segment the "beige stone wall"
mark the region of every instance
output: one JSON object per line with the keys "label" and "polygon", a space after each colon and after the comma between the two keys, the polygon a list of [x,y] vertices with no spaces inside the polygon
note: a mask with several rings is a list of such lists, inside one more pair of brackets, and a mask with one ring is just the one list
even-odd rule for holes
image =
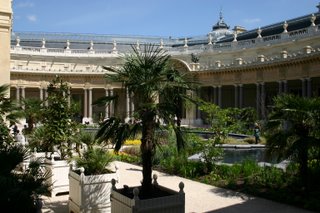
{"label": "beige stone wall", "polygon": [[10,84],[10,47],[11,27],[12,11],[11,4],[11,0],[1,0],[0,3],[0,50],[1,48],[0,55],[0,85],[6,84]]}

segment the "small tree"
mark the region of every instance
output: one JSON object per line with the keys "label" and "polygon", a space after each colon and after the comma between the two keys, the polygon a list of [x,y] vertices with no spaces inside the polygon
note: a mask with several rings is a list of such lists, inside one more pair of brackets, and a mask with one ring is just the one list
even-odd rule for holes
{"label": "small tree", "polygon": [[[136,130],[141,129],[142,133],[140,150],[141,149],[142,166],[143,168],[142,193],[149,194],[152,192],[152,164],[157,142],[157,138],[156,131],[158,128],[161,120],[168,124],[175,126],[174,121],[177,112],[174,100],[178,100],[178,97],[182,99],[186,99],[185,90],[192,89],[192,84],[180,73],[174,70],[170,64],[170,57],[163,49],[150,45],[145,45],[143,52],[133,47],[133,53],[125,57],[123,66],[119,69],[105,68],[111,73],[106,76],[112,82],[122,83],[125,89],[134,95],[135,103],[138,103],[135,107],[135,116],[136,121],[132,127],[128,124],[123,122],[118,118],[111,118],[105,121],[101,126],[98,132],[97,137],[104,141],[111,139],[116,144],[115,149],[118,151],[125,139],[136,132]],[[180,134],[182,131],[176,131],[176,134]],[[178,91],[176,88],[182,88]],[[159,97],[162,97],[158,103]]]}
{"label": "small tree", "polygon": [[30,98],[28,99],[24,99],[23,98],[22,103],[24,106],[24,110],[22,111],[26,119],[28,125],[25,133],[28,134],[32,132],[35,124],[41,120],[42,116],[41,111],[42,113],[42,107],[43,101],[40,100],[35,98]]}
{"label": "small tree", "polygon": [[60,152],[61,158],[64,159],[71,154],[71,148],[72,140],[76,132],[77,125],[72,118],[74,113],[68,102],[69,88],[67,84],[58,76],[49,84],[47,90],[48,94],[48,98],[46,99],[47,105],[43,110],[43,119],[42,121],[46,135],[43,139],[43,145],[46,150],[53,153],[57,148]]}

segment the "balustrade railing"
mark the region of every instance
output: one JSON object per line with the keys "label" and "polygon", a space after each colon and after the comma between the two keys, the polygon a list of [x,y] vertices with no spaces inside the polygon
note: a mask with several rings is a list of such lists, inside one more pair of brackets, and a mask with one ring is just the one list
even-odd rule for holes
{"label": "balustrade railing", "polygon": [[[319,24],[313,27],[309,27],[289,32],[285,34],[283,33],[278,34],[265,37],[245,40],[229,42],[222,43],[208,44],[202,44],[189,46],[185,46],[182,44],[173,46],[167,45],[163,46],[169,53],[173,55],[182,54],[189,54],[189,52],[199,53],[207,51],[231,51],[239,49],[247,48],[251,48],[279,43],[288,40],[303,38],[320,35]],[[101,55],[109,56],[119,53],[126,53],[131,49],[131,45],[119,43],[116,48],[112,48],[112,45],[108,46],[110,49],[68,49],[47,48],[39,47],[18,46],[12,45],[11,48],[11,52],[17,54],[30,54],[53,55],[64,55],[80,57],[93,57],[96,55],[102,56]],[[159,45],[158,41],[155,45]]]}
{"label": "balustrade railing", "polygon": [[[317,25],[297,30],[264,37],[259,37],[252,39],[220,43],[206,44],[192,45],[188,46],[187,43],[178,45],[165,45],[161,46],[171,55],[176,56],[193,53],[198,54],[204,52],[225,52],[243,49],[254,48],[263,46],[272,45],[293,40],[310,37],[318,37],[320,34],[320,25]],[[32,47],[22,46],[18,42],[17,45],[11,45],[11,54],[21,54],[57,56],[80,57],[117,57],[118,54],[126,53],[131,49],[131,45],[135,45],[137,44],[119,43],[117,45],[109,43],[106,47],[109,49],[94,49],[94,45],[90,48],[86,49],[58,48]],[[240,66],[243,64],[248,64],[261,63],[255,58],[250,59],[243,59],[243,63],[234,63],[234,58],[228,63],[225,61],[218,66],[217,66],[215,62],[210,62],[201,64],[200,70],[208,70],[213,68],[218,69],[234,66]],[[37,68],[31,69],[27,67],[22,68],[20,67],[13,67],[12,71],[29,71],[52,72],[81,72],[100,73],[104,72],[98,69],[94,70],[82,69],[77,70],[67,69],[49,69]],[[282,57],[274,57],[270,58],[266,57],[263,63],[271,63],[275,60],[282,60]],[[302,56],[301,52],[288,54],[288,57],[300,57]],[[318,47],[314,47],[313,52],[319,52],[320,50]],[[159,43],[155,43],[155,45],[160,45]],[[142,42],[140,45],[144,45]]]}

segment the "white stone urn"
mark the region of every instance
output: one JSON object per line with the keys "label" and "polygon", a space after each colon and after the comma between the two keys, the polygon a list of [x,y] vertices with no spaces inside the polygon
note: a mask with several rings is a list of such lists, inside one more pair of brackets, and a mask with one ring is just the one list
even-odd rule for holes
{"label": "white stone urn", "polygon": [[[159,189],[167,194],[166,196],[158,197],[154,198],[142,199],[139,198],[139,187],[130,187],[120,189],[116,189],[115,184],[115,180],[111,183],[113,184],[111,192],[111,212],[114,213],[119,213],[117,212],[126,213],[148,212],[165,213],[185,213],[185,194],[183,190],[184,186],[183,182],[180,182],[179,186],[180,190],[179,192],[173,190],[159,185],[157,182],[157,177],[155,174],[153,178],[154,179],[153,186]],[[133,194],[132,198],[125,195],[124,191],[129,191],[129,192],[133,191],[132,194]]]}
{"label": "white stone urn", "polygon": [[200,63],[196,62],[198,63],[191,62],[193,63],[190,63],[191,69],[191,71],[196,71],[200,69]]}
{"label": "white stone urn", "polygon": [[84,169],[80,167],[80,174],[79,174],[72,170],[72,166],[70,166],[69,175],[69,212],[78,213],[93,213],[91,212],[107,213],[111,212],[110,195],[112,186],[111,181],[112,179],[119,180],[118,168],[115,165],[115,172],[106,174],[96,175],[84,175]]}

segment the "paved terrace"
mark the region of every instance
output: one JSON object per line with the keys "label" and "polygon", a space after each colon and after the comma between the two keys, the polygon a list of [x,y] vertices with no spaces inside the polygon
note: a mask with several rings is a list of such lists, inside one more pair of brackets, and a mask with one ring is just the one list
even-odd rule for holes
{"label": "paved terrace", "polygon": [[[298,213],[304,213],[311,212],[302,209],[256,197],[250,196],[232,191],[219,188],[183,178],[162,173],[155,171],[158,175],[158,180],[159,184],[178,191],[178,184],[182,181],[184,182],[185,186],[184,190],[186,194],[186,213],[198,213],[202,212],[211,213],[236,213],[240,212],[251,213]],[[116,162],[119,168],[120,174],[120,180],[116,187],[121,187],[125,184],[131,186],[137,186],[142,178],[141,167],[123,162]],[[68,213],[68,195],[62,195],[54,198],[49,198],[45,197],[44,206],[42,210],[43,213]]]}

